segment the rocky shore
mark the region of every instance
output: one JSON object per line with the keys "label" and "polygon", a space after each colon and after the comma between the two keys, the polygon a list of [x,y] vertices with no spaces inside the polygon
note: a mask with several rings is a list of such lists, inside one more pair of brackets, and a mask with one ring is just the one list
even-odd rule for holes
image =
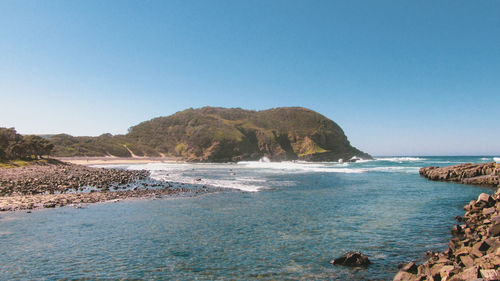
{"label": "rocky shore", "polygon": [[500,173],[500,164],[493,162],[489,163],[472,164],[470,163],[446,167],[425,167],[420,169],[419,174],[431,180],[442,181],[447,181],[466,184],[471,184],[495,187],[500,187],[499,181]]}
{"label": "rocky shore", "polygon": [[[453,236],[449,243],[448,249],[440,253],[427,252],[429,258],[427,262],[418,266],[413,262],[404,265],[395,277],[393,281],[440,280],[451,280],[455,281],[462,280],[482,280],[486,281],[495,280],[500,280],[500,188],[492,196],[484,193],[480,194],[477,200],[473,200],[463,208],[466,212],[463,217],[456,217],[458,224],[450,231]],[[486,163],[484,164],[465,164],[448,167],[428,167],[420,169],[420,174],[432,180],[448,181],[467,184],[474,184],[498,187],[499,166],[494,163]]]}
{"label": "rocky shore", "polygon": [[15,196],[8,196],[0,197],[0,211],[5,211],[28,210],[42,208],[52,208],[70,205],[80,206],[86,204],[110,201],[116,201],[133,198],[157,198],[167,195],[208,192],[206,189],[193,190],[184,188],[163,188],[165,189],[139,190],[130,190],[111,192],[98,192],[80,193],[58,194],[19,195]]}
{"label": "rocky shore", "polygon": [[117,186],[124,185],[148,178],[149,172],[145,170],[136,171],[115,169],[96,168],[60,162],[42,165],[38,164],[26,167],[19,167],[7,169],[0,169],[0,196],[19,195],[25,195],[64,193],[70,191],[80,191],[87,186],[93,187],[102,191],[106,190],[113,186]]}
{"label": "rocky shore", "polygon": [[27,167],[5,168],[0,169],[0,211],[9,211],[40,208],[50,208],[76,204],[84,204],[141,197],[157,197],[188,192],[193,193],[207,192],[210,190],[202,186],[188,188],[182,183],[175,184],[149,179],[149,171],[143,170],[136,171],[130,170],[96,168],[55,161],[49,164],[37,164]]}

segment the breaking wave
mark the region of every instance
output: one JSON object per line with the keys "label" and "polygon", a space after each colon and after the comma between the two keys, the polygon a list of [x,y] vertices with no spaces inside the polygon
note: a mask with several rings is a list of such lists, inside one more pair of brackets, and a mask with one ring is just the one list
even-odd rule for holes
{"label": "breaking wave", "polygon": [[162,180],[174,183],[182,183],[188,186],[203,186],[236,189],[249,192],[255,192],[260,190],[283,186],[292,186],[296,184],[293,180],[287,181],[277,181],[272,179],[277,175],[289,174],[294,175],[313,173],[332,173],[357,174],[373,172],[396,173],[417,173],[419,168],[410,165],[386,164],[380,165],[375,163],[379,160],[373,160],[353,163],[323,162],[273,162],[247,161],[229,164],[189,163],[156,163],[124,165],[112,165],[116,168],[133,169],[145,169],[151,171],[151,178],[158,180]]}
{"label": "breaking wave", "polygon": [[[178,163],[174,162],[168,163],[131,164],[121,165],[102,165],[102,167],[111,167],[127,169],[145,169],[151,171],[151,177],[158,180],[163,180],[173,183],[183,183],[188,186],[199,187],[203,186],[221,188],[231,188],[251,192],[283,186],[294,186],[300,182],[299,178],[312,174],[341,174],[350,175],[370,173],[418,174],[418,169],[424,166],[440,165],[453,165],[463,163],[493,161],[500,162],[500,156],[488,157],[482,156],[474,157],[468,156],[464,157],[458,156],[434,156],[422,157],[398,156],[396,157],[378,157],[372,160],[359,160],[355,162],[316,162],[296,161],[270,162],[266,160],[256,161],[244,161],[236,163]],[[287,181],[282,179],[287,177]]]}
{"label": "breaking wave", "polygon": [[381,161],[400,162],[420,162],[425,161],[428,159],[417,157],[386,157],[388,158],[382,157],[384,158],[377,158],[374,160]]}

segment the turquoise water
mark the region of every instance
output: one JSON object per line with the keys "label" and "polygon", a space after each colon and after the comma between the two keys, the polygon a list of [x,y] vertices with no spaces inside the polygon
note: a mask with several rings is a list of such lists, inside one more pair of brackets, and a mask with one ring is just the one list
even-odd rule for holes
{"label": "turquoise water", "polygon": [[[492,193],[491,189],[481,187],[429,181],[418,175],[418,167],[433,165],[442,166],[465,162],[493,162],[493,157],[428,157],[394,158],[348,164],[328,163],[268,163],[246,162],[235,164],[158,164],[117,166],[130,169],[150,169],[154,178],[191,183],[200,183],[210,186],[238,188],[201,196],[129,201],[88,205],[84,210],[68,207],[27,212],[0,213],[0,279],[101,279],[110,278],[190,280],[250,280],[254,279],[267,280],[390,280],[398,270],[396,265],[413,260],[422,260],[425,250],[445,250],[456,215],[463,215],[462,206],[482,192]],[[328,261],[348,250],[358,250],[369,256],[373,264],[365,270],[331,266]]]}

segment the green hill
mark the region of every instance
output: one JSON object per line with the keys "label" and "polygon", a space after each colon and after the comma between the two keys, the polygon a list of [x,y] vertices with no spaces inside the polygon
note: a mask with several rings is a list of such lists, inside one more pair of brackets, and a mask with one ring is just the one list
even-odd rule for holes
{"label": "green hill", "polygon": [[333,121],[311,110],[298,107],[278,108],[260,111],[253,111],[236,108],[223,108],[206,107],[198,109],[188,109],[166,117],[161,117],[146,121],[130,128],[128,134],[114,136],[107,134],[96,137],[74,137],[67,135],[55,135],[48,138],[55,145],[54,154],[58,156],[105,156],[109,155],[127,157],[134,155],[141,156],[164,156],[177,157],[189,161],[212,162],[222,162],[246,160],[257,160],[264,156],[276,161],[283,160],[336,161],[340,158],[349,159],[354,156],[370,160],[371,156],[351,146],[342,129]]}

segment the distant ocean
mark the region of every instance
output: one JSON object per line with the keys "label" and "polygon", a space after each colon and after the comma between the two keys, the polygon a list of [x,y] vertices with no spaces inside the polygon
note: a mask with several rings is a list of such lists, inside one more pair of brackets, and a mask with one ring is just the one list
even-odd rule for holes
{"label": "distant ocean", "polygon": [[[253,280],[281,279],[326,280],[391,280],[398,270],[398,264],[413,260],[423,261],[425,250],[440,251],[446,249],[451,227],[455,224],[454,216],[463,215],[462,207],[483,192],[492,193],[493,189],[475,186],[429,181],[419,176],[418,169],[424,166],[445,166],[469,162],[473,163],[499,161],[499,157],[384,157],[355,163],[259,162],[242,162],[235,164],[188,164],[154,163],[142,165],[112,165],[119,168],[152,170],[152,177],[168,181],[227,188],[227,191],[198,196],[182,196],[153,200],[134,200],[90,205],[83,209],[68,207],[27,212],[0,213],[0,280],[107,278],[192,280]],[[350,250],[360,251],[369,256],[373,264],[366,269],[355,269],[331,266],[328,261]]]}

